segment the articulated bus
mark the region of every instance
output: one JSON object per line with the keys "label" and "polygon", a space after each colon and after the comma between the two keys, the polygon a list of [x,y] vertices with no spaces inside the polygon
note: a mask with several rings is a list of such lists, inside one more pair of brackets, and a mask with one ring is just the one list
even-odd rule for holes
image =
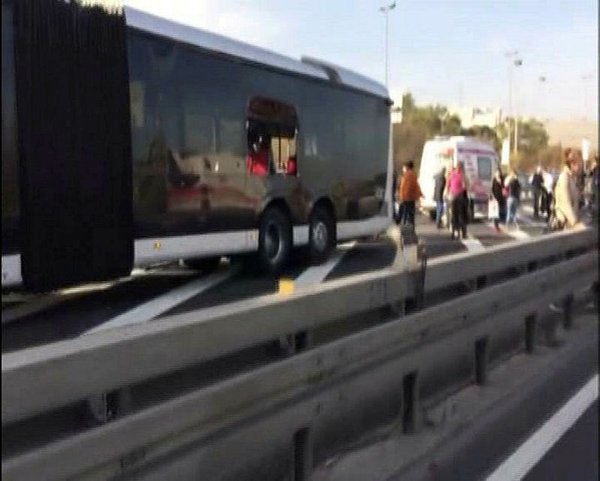
{"label": "articulated bus", "polygon": [[296,60],[128,8],[118,10],[72,1],[2,0],[2,287],[21,285],[35,291],[129,275],[133,267],[184,258],[193,266],[208,267],[222,256],[256,252],[264,269],[277,275],[284,268],[294,247],[306,245],[314,262],[323,261],[338,241],[372,235],[384,230],[391,222],[391,171],[390,98],[381,84],[332,64],[309,58]]}

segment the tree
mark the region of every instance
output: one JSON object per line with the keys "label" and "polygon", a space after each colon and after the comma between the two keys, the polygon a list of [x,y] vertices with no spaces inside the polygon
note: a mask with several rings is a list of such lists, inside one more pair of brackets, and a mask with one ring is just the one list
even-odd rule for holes
{"label": "tree", "polygon": [[488,126],[473,126],[469,129],[463,130],[462,134],[471,136],[476,137],[489,143],[493,145],[494,149],[499,152],[501,148],[501,141],[496,131]]}
{"label": "tree", "polygon": [[419,166],[423,147],[425,142],[437,135],[459,135],[462,130],[460,118],[456,115],[450,115],[446,107],[441,105],[418,107],[412,94],[406,92],[402,98],[402,123],[394,125],[393,137],[394,147],[394,164],[397,172],[401,172],[401,165],[410,160],[414,162],[417,170]]}
{"label": "tree", "polygon": [[535,119],[533,119],[526,121],[519,121],[518,124],[519,146],[519,150],[521,150],[528,155],[536,155],[538,152],[547,147],[549,137],[543,124],[539,121]]}
{"label": "tree", "polygon": [[442,119],[442,123],[441,134],[444,135],[461,135],[463,130],[461,123],[461,119],[455,114],[449,115]]}

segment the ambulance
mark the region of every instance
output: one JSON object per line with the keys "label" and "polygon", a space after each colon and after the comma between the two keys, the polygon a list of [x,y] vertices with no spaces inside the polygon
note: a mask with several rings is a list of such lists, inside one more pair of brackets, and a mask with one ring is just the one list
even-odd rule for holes
{"label": "ambulance", "polygon": [[433,140],[426,141],[423,150],[418,180],[424,197],[421,201],[421,209],[429,212],[431,219],[435,218],[436,203],[433,198],[434,192],[435,177],[444,166],[446,170],[446,179],[450,172],[459,162],[463,162],[469,185],[470,215],[471,219],[482,219],[488,217],[488,201],[490,197],[493,175],[499,164],[498,156],[492,145],[478,138],[462,136],[437,136]]}

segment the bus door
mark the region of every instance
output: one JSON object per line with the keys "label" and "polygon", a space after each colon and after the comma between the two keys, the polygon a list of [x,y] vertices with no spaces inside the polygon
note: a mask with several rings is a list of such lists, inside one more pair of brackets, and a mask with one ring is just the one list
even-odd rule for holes
{"label": "bus door", "polygon": [[21,261],[24,286],[31,290],[47,290],[71,284],[107,279],[129,274],[133,261],[130,123],[125,19],[123,15],[101,13],[102,8],[83,6],[78,2],[21,0],[14,3],[15,55],[21,213]]}

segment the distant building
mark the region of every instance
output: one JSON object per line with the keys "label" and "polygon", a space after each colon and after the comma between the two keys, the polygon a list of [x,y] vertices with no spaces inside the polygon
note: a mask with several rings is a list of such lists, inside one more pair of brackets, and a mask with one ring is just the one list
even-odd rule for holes
{"label": "distant building", "polygon": [[466,108],[449,108],[449,114],[459,116],[461,120],[461,124],[463,128],[470,128],[474,126],[486,126],[494,130],[502,121],[502,109],[498,108],[494,109],[488,108],[472,107]]}

